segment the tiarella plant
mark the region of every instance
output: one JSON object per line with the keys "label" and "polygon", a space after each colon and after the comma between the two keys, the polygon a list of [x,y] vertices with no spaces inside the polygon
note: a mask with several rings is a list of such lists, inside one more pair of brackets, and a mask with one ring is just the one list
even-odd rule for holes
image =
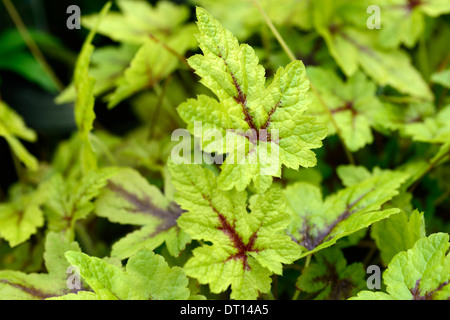
{"label": "tiarella plant", "polygon": [[[38,134],[10,104],[0,99],[0,138],[5,139],[19,177],[0,197],[0,299],[112,300],[119,299],[187,300],[192,299],[396,299],[407,300],[450,299],[449,221],[450,203],[450,116],[448,50],[450,4],[444,1],[379,1],[379,9],[386,14],[381,29],[371,29],[366,25],[368,1],[329,0],[191,1],[198,6],[159,1],[154,7],[145,1],[118,0],[116,8],[107,3],[99,13],[83,16],[82,25],[90,30],[74,65],[73,77],[54,101],[73,104],[74,132],[43,157],[27,149],[33,143],[39,145]],[[137,120],[129,130],[113,130],[102,114],[130,108]],[[46,77],[29,79],[52,92],[56,89]],[[109,38],[106,45],[94,47],[95,36]],[[0,43],[12,41],[0,36]]]}

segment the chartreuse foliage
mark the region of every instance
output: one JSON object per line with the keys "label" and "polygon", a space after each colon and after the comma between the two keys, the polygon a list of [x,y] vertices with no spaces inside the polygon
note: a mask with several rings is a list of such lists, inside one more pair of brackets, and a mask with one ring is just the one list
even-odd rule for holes
{"label": "chartreuse foliage", "polygon": [[5,138],[16,157],[32,170],[37,170],[38,164],[38,160],[31,154],[27,150],[20,141],[19,139],[21,139],[32,142],[36,141],[37,137],[35,131],[27,127],[20,115],[18,114],[4,102],[0,100],[0,137]]}
{"label": "chartreuse foliage", "polygon": [[169,251],[172,255],[176,256],[185,248],[186,243],[190,241],[190,237],[177,226],[177,220],[180,216],[182,211],[177,204],[163,195],[158,188],[150,184],[136,171],[129,168],[124,168],[108,180],[106,187],[99,196],[96,202],[96,212],[98,216],[107,218],[112,222],[127,224],[139,225],[143,227],[121,239],[113,245],[111,255],[122,259],[127,258],[144,247],[152,250],[158,247],[161,243],[165,242]]}
{"label": "chartreuse foliage", "polygon": [[65,252],[70,250],[74,252],[80,251],[79,245],[75,242],[70,242],[61,234],[51,232],[46,236],[45,245],[45,250],[44,257],[47,273],[36,273],[26,274],[19,271],[12,271],[6,270],[0,271],[0,299],[34,299],[45,299],[57,296],[61,296],[72,292],[67,285],[67,268],[70,266],[64,256]]}
{"label": "chartreuse foliage", "polygon": [[[303,248],[304,252],[302,256],[308,255],[330,246],[340,239],[400,211],[396,208],[381,208],[384,204],[398,194],[398,189],[408,176],[404,173],[378,170],[368,177],[323,199],[320,188],[314,185],[303,182],[298,182],[287,187],[285,193],[291,215],[291,222],[287,231]],[[307,203],[303,199],[308,199]]]}
{"label": "chartreuse foliage", "polygon": [[94,257],[90,257],[85,254],[74,251],[68,251],[65,255],[70,264],[78,268],[80,274],[86,281],[95,293],[84,291],[60,297],[57,299],[64,299],[133,300],[184,300],[190,298],[190,290],[187,288],[188,280],[181,268],[177,267],[170,268],[162,257],[147,249],[143,249],[130,258],[127,263],[125,269],[98,258]]}
{"label": "chartreuse foliage", "polygon": [[[197,37],[203,55],[198,54],[189,58],[188,62],[201,78],[201,82],[217,96],[218,100],[205,95],[200,95],[195,99],[190,99],[178,107],[179,114],[188,125],[188,130],[202,141],[204,151],[222,154],[227,153],[219,178],[219,188],[227,190],[234,187],[239,191],[244,190],[252,180],[259,191],[264,192],[271,184],[272,176],[281,176],[281,165],[296,169],[300,166],[309,167],[316,165],[316,156],[311,150],[320,147],[327,131],[324,125],[316,121],[314,117],[303,115],[311,101],[305,67],[301,61],[295,61],[283,68],[278,69],[270,85],[266,86],[265,70],[258,62],[258,58],[252,48],[246,44],[240,44],[230,31],[223,28],[221,24],[203,9],[197,7],[197,14],[199,33]],[[202,121],[202,128],[196,131],[194,127],[196,121]]]}
{"label": "chartreuse foliage", "polygon": [[362,291],[353,299],[388,300],[445,300],[450,298],[450,257],[447,253],[450,246],[448,234],[440,233],[436,233],[417,241],[411,249],[399,253],[392,259],[383,275],[387,293],[381,292]]}
{"label": "chartreuse foliage", "polygon": [[[382,0],[377,3],[381,10],[381,29],[368,29],[368,0],[250,0],[195,0],[185,3],[115,0],[113,8],[108,2],[100,12],[82,16],[82,25],[90,30],[74,66],[73,77],[56,101],[74,103],[75,132],[57,144],[35,127],[5,93],[0,102],[0,150],[11,149],[12,160],[1,154],[2,164],[10,162],[16,169],[17,181],[2,167],[0,177],[0,299],[118,300],[122,299],[450,299],[449,239],[450,117],[448,54],[448,1]],[[384,285],[378,290],[368,291],[368,266],[382,266]],[[3,55],[25,45],[7,36],[0,37]],[[17,68],[17,59],[4,60],[0,67]],[[176,129],[183,131],[183,141],[174,139]],[[189,152],[174,153],[189,144]]]}
{"label": "chartreuse foliage", "polygon": [[[194,239],[211,242],[211,245],[204,245],[193,250],[193,257],[189,259],[184,268],[187,275],[198,279],[200,283],[209,284],[211,292],[218,293],[224,291],[231,285],[231,299],[256,299],[259,293],[264,293],[270,291],[271,274],[282,274],[282,263],[291,263],[299,258],[301,252],[300,247],[291,240],[283,231],[289,223],[289,214],[285,211],[281,190],[277,189],[269,189],[266,193],[253,196],[247,204],[247,192],[234,190],[223,191],[218,188],[218,178],[212,172],[197,165],[177,165],[169,163],[172,176],[172,182],[177,190],[175,199],[186,212],[178,219],[178,225]],[[249,205],[250,213],[246,210]]]}

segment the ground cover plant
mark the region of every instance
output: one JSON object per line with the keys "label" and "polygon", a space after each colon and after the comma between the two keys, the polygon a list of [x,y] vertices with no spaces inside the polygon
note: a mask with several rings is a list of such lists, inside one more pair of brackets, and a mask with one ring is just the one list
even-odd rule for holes
{"label": "ground cover plant", "polygon": [[[0,32],[0,150],[1,154],[0,225],[0,299],[113,300],[261,299],[328,300],[450,300],[450,100],[447,92],[450,85],[450,3],[446,1],[379,0],[375,1],[325,0],[266,0],[118,1],[92,4],[88,13],[82,5],[60,13],[65,24],[58,26],[81,36],[75,53],[56,36],[26,26],[10,0],[2,0],[4,17],[14,26]],[[45,108],[41,99],[22,100],[28,92],[20,86],[29,86],[49,103]],[[80,6],[80,29],[76,27]]]}

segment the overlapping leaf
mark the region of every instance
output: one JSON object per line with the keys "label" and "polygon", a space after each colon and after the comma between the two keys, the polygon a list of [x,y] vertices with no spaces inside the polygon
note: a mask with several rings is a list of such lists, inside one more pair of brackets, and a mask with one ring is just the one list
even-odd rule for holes
{"label": "overlapping leaf", "polygon": [[[284,68],[279,68],[271,84],[266,89],[264,70],[252,48],[246,44],[239,44],[236,38],[208,13],[203,9],[197,7],[197,14],[199,31],[198,40],[204,55],[197,54],[187,60],[201,78],[201,82],[217,96],[218,101],[206,95],[201,95],[196,99],[191,99],[180,105],[178,109],[180,116],[188,125],[188,130],[202,141],[202,148],[207,152],[215,152],[219,154],[227,154],[219,179],[219,188],[228,189],[235,187],[239,190],[245,189],[252,180],[260,191],[264,191],[270,184],[273,176],[280,176],[281,165],[296,169],[300,166],[309,167],[316,165],[315,154],[310,150],[321,146],[321,140],[326,136],[326,128],[312,117],[302,115],[310,103],[309,86],[303,63],[299,61],[294,61]],[[201,129],[194,128],[201,123]]]}
{"label": "overlapping leaf", "polygon": [[407,174],[398,172],[382,171],[362,181],[328,196],[324,201],[320,190],[317,186],[302,182],[296,183],[287,187],[284,191],[292,217],[291,223],[287,231],[304,249],[303,257],[330,246],[340,239],[400,211],[395,208],[383,209],[382,205],[398,194],[398,189],[407,178]]}
{"label": "overlapping leaf", "polygon": [[[46,236],[45,247],[45,255],[44,253],[45,265],[48,273],[34,273],[26,274],[19,271],[14,271],[6,270],[0,271],[0,299],[27,300],[45,299],[64,295],[79,290],[75,288],[73,289],[68,288],[67,281],[67,269],[69,265],[63,254],[68,250],[77,251],[81,251],[77,243],[68,241],[65,237],[60,234],[51,232]],[[80,282],[80,290],[82,284]]]}
{"label": "overlapping leaf", "polygon": [[102,300],[185,300],[189,298],[191,291],[187,288],[188,280],[181,268],[177,267],[170,268],[162,256],[158,255],[147,249],[143,249],[131,257],[128,261],[125,270],[104,260],[78,252],[70,251],[66,253],[66,257],[70,264],[78,268],[80,274],[86,281],[95,293],[90,293],[83,291],[76,294],[69,294],[57,299],[66,299],[71,300],[75,299]]}
{"label": "overlapping leaf", "polygon": [[177,227],[177,220],[183,211],[173,202],[163,195],[158,188],[152,185],[136,171],[130,168],[121,170],[109,179],[106,186],[99,196],[96,202],[96,215],[107,218],[112,222],[142,226],[142,228],[129,234],[114,244],[112,248],[112,255],[122,259],[128,258],[144,247],[152,250],[156,248],[161,244],[165,242],[170,253],[175,256],[179,254],[185,247],[186,243],[190,241],[190,237]]}
{"label": "overlapping leaf", "polygon": [[366,300],[384,299],[389,300],[448,300],[450,297],[450,255],[446,254],[450,246],[449,241],[449,235],[444,233],[436,233],[424,238],[419,239],[411,249],[399,253],[392,259],[383,275],[387,293],[381,292],[361,291],[357,296],[351,299]]}
{"label": "overlapping leaf", "polygon": [[172,176],[172,182],[176,189],[175,199],[186,212],[178,220],[178,225],[194,239],[213,243],[209,245],[205,244],[193,250],[193,257],[188,260],[184,267],[186,274],[191,277],[197,278],[200,283],[209,284],[211,292],[218,293],[224,291],[231,285],[231,299],[255,299],[259,293],[269,292],[271,280],[270,276],[274,273],[282,274],[282,263],[291,263],[299,257],[300,247],[291,240],[283,231],[289,222],[289,215],[285,210],[282,195],[280,189],[271,189],[264,194],[251,197],[249,206],[251,213],[247,213],[247,192],[233,190],[223,191],[217,188],[218,179],[209,169],[203,169],[197,165],[177,165],[169,163]]}

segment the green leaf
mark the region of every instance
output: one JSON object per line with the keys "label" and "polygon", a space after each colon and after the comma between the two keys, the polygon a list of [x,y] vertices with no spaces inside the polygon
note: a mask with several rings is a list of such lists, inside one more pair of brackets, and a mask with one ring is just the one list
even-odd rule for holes
{"label": "green leaf", "polygon": [[441,85],[447,88],[450,88],[450,69],[449,69],[438,72],[437,72],[431,75],[431,81],[434,83],[436,83]]}
{"label": "green leaf", "polygon": [[231,299],[255,299],[259,292],[264,293],[270,291],[271,274],[282,274],[282,263],[291,263],[299,258],[300,248],[283,231],[289,222],[289,214],[285,212],[283,199],[280,189],[271,189],[262,195],[256,195],[251,198],[249,206],[251,213],[247,213],[247,193],[234,190],[224,191],[217,188],[218,180],[212,172],[197,165],[176,165],[169,161],[169,166],[172,176],[172,182],[176,189],[175,199],[186,212],[178,220],[178,225],[194,239],[213,243],[209,245],[205,244],[193,250],[193,257],[188,260],[184,267],[186,274],[197,279],[201,284],[209,284],[211,292],[216,293],[224,291],[231,285]]}
{"label": "green leaf", "polygon": [[369,30],[355,26],[353,21],[346,21],[342,17],[342,12],[353,12],[359,9],[361,13],[361,2],[322,0],[314,1],[314,24],[317,31],[324,39],[330,53],[344,73],[348,76],[353,76],[358,69],[362,69],[380,85],[389,85],[401,92],[425,100],[432,100],[432,93],[418,71],[413,66],[408,55],[400,49],[385,49],[379,47],[377,34]]}
{"label": "green leaf", "polygon": [[172,255],[177,256],[185,247],[186,243],[190,241],[190,237],[178,228],[177,223],[177,219],[181,215],[182,211],[175,203],[168,200],[157,187],[150,185],[146,179],[140,175],[137,171],[130,168],[126,168],[121,170],[108,180],[106,187],[99,196],[96,202],[96,215],[104,217],[115,223],[139,225],[143,227],[119,240],[113,245],[111,255],[123,259],[130,257],[144,247],[152,250],[156,248],[165,241],[168,249]]}
{"label": "green leaf", "polygon": [[69,250],[76,251],[80,251],[79,245],[75,242],[69,242],[65,237],[60,234],[49,232],[45,241],[45,251],[44,255],[45,263],[48,273],[33,273],[27,274],[17,271],[4,270],[0,271],[0,299],[28,300],[43,299],[65,295],[71,292],[75,292],[68,288],[67,283],[67,268],[69,265],[64,257],[64,253]]}
{"label": "green leaf", "polygon": [[[179,52],[184,52],[187,48],[188,43],[181,38],[179,42],[172,41],[166,44],[149,40],[141,46],[132,60],[129,67],[125,71],[123,77],[117,80],[115,91],[107,97],[108,101],[108,107],[113,108],[123,100],[144,89],[152,87],[173,72],[178,66],[180,62],[179,58],[176,54]],[[176,48],[175,54],[167,50],[167,45],[171,48]]]}
{"label": "green leaf", "polygon": [[[203,9],[197,7],[197,15],[199,31],[198,40],[204,55],[197,54],[187,60],[201,78],[201,82],[217,96],[218,101],[206,95],[199,95],[197,99],[190,99],[177,108],[181,117],[188,125],[188,130],[196,137],[201,139],[203,149],[208,153],[215,152],[219,155],[227,154],[219,179],[219,187],[226,190],[235,187],[239,190],[243,190],[253,181],[261,193],[270,186],[273,176],[280,176],[282,164],[297,170],[299,166],[310,167],[316,164],[315,154],[310,150],[321,146],[327,131],[323,124],[316,122],[314,118],[303,114],[310,102],[309,85],[303,63],[295,60],[284,68],[278,69],[270,85],[265,87],[265,69],[260,65],[253,49],[247,44],[239,44],[236,38],[208,13]],[[202,127],[197,130],[195,126],[200,120]]]}
{"label": "green leaf", "polygon": [[284,191],[292,217],[288,232],[304,249],[302,257],[318,251],[332,245],[341,238],[354,233],[401,210],[394,208],[382,209],[382,205],[398,194],[398,189],[408,176],[404,173],[385,171],[374,173],[371,177],[330,195],[323,201],[320,189],[316,186],[303,182],[299,182],[289,186]]}
{"label": "green leaf", "polygon": [[[106,46],[98,48],[92,53],[91,62],[89,73],[95,80],[94,91],[94,96],[97,97],[116,87],[118,81],[123,77],[123,73],[136,53],[137,49],[136,45],[123,44],[120,46]],[[69,86],[55,98],[55,102],[58,104],[73,102],[76,96],[75,88],[72,82]]]}
{"label": "green leaf", "polygon": [[0,236],[9,242],[9,246],[13,247],[18,245],[29,239],[32,235],[36,233],[38,228],[44,226],[44,214],[41,207],[47,200],[49,195],[48,189],[48,185],[44,183],[37,189],[33,189],[21,183],[16,183],[9,191],[9,202],[0,204]]}
{"label": "green leaf", "polygon": [[357,297],[351,299],[357,299],[388,298],[396,300],[448,300],[450,297],[450,255],[445,256],[450,246],[449,241],[449,235],[444,233],[436,233],[424,238],[419,239],[411,249],[399,253],[392,259],[383,275],[384,282],[386,285],[387,294],[379,292],[370,294],[366,291],[360,292]]}
{"label": "green leaf", "polygon": [[380,250],[381,257],[385,265],[388,265],[392,258],[398,253],[410,249],[416,241],[425,236],[425,224],[423,214],[416,210],[409,215],[403,211],[397,214],[376,223],[372,226],[371,235]]}
{"label": "green leaf", "polygon": [[117,168],[111,167],[109,168],[103,168],[89,171],[86,175],[81,178],[77,176],[64,180],[60,174],[55,174],[49,182],[49,195],[48,200],[45,204],[45,210],[49,226],[51,230],[64,232],[69,239],[74,239],[73,229],[76,221],[87,217],[95,208],[93,201],[100,193],[102,189],[106,186],[110,177],[117,173]]}
{"label": "green leaf", "polygon": [[[193,38],[192,29],[190,24],[183,24],[189,18],[189,11],[188,7],[175,4],[168,1],[160,1],[154,7],[148,3],[143,1],[133,1],[121,0],[116,2],[121,12],[112,12],[103,18],[98,28],[98,32],[118,42],[130,43],[139,45],[147,42],[150,37],[165,39],[172,36],[183,38]],[[95,14],[82,17],[82,25],[90,29],[94,29],[99,15]]]}
{"label": "green leaf", "polygon": [[314,256],[317,262],[309,265],[300,276],[297,280],[296,285],[297,289],[303,291],[310,293],[317,293],[314,299],[321,300],[338,300],[347,299],[351,297],[358,291],[365,287],[366,283],[364,279],[365,277],[364,266],[360,263],[355,263],[348,265],[342,252],[336,246],[319,252]]}
{"label": "green leaf", "polygon": [[[317,95],[313,95],[313,103],[308,113],[317,117],[320,121],[328,123],[328,135],[336,134],[336,125],[348,150],[356,151],[373,142],[373,136],[371,128],[376,128],[385,124],[388,114],[386,106],[379,101],[376,95],[376,85],[371,81],[360,71],[355,72],[345,83],[332,70],[315,67],[308,67],[307,71],[310,81],[317,89],[321,98],[319,102]],[[329,111],[325,110],[322,104],[324,102]],[[334,120],[330,121],[330,113]]]}
{"label": "green leaf", "polygon": [[92,43],[94,37],[99,23],[107,14],[111,6],[111,2],[107,2],[102,9],[99,15],[96,26],[91,30],[82,46],[81,51],[76,62],[73,81],[76,93],[75,108],[75,120],[81,138],[84,142],[81,147],[80,154],[81,165],[84,173],[93,170],[97,167],[97,159],[90,140],[90,134],[93,128],[93,124],[95,119],[94,104],[95,104],[94,91],[95,79],[89,73],[89,69],[92,53],[94,50]]}
{"label": "green leaf", "polygon": [[38,166],[38,161],[22,144],[18,139],[23,139],[32,142],[36,141],[37,137],[35,131],[27,127],[21,116],[12,109],[4,102],[0,100],[0,137],[5,138],[13,152],[18,158],[21,161],[31,170],[37,170]]}
{"label": "green leaf", "polygon": [[418,118],[412,119],[414,121],[406,122],[401,129],[401,132],[406,135],[412,137],[413,140],[418,141],[433,143],[444,143],[450,140],[450,103],[437,112],[429,116],[423,115],[422,119]]}
{"label": "green leaf", "polygon": [[[91,257],[82,253],[70,251],[66,253],[66,257],[70,264],[78,268],[81,275],[94,291],[96,295],[94,299],[107,300],[146,300],[150,299],[161,300],[186,300],[191,293],[187,287],[188,281],[181,268],[177,267],[170,268],[162,256],[158,255],[147,249],[143,249],[130,258],[127,264],[125,271],[118,267],[96,257]],[[81,298],[90,298],[94,296],[85,294]],[[62,298],[72,299],[77,297],[71,296],[67,296]]]}

